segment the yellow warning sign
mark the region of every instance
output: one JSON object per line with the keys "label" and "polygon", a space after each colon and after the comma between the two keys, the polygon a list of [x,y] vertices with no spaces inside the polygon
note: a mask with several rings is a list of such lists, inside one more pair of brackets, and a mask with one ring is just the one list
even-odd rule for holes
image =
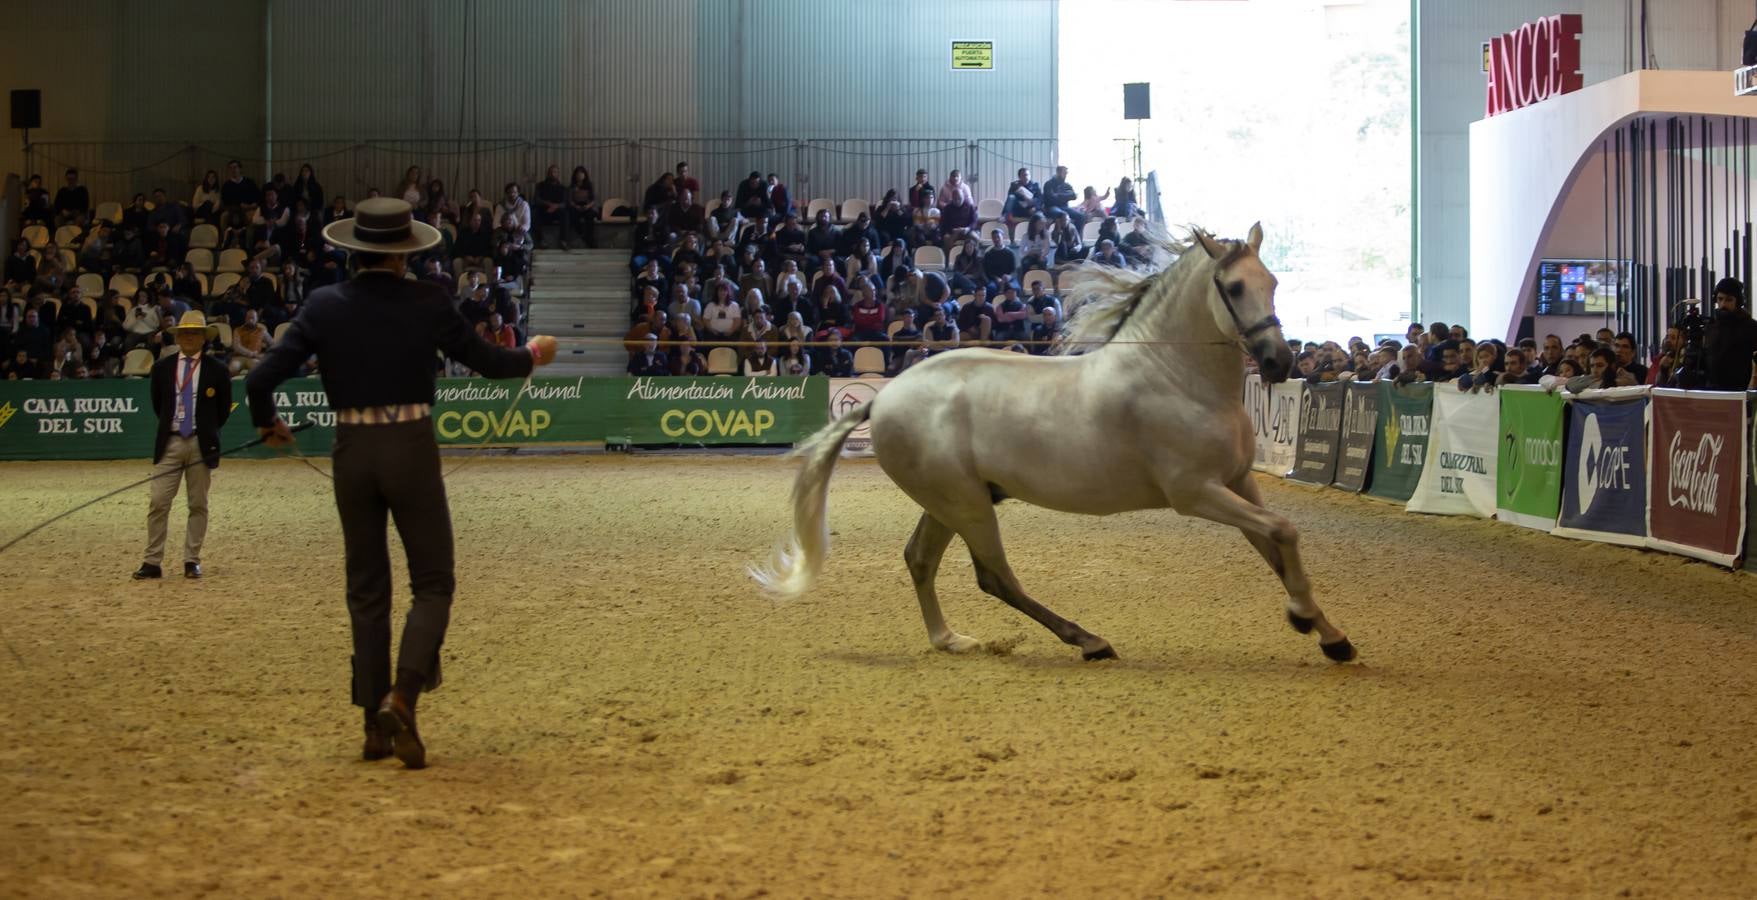
{"label": "yellow warning sign", "polygon": [[956,70],[994,70],[994,41],[951,41],[951,69]]}

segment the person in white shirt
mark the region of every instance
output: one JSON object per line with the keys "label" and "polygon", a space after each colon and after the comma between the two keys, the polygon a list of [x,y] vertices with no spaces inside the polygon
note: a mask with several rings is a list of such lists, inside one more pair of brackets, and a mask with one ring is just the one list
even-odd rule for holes
{"label": "person in white shirt", "polygon": [[505,185],[503,200],[495,206],[494,223],[497,228],[505,228],[509,216],[520,232],[529,233],[531,226],[531,210],[528,203],[520,194],[520,189],[516,183],[510,182]]}
{"label": "person in white shirt", "polygon": [[722,283],[720,288],[702,311],[702,324],[712,339],[730,340],[741,330],[743,322],[742,309],[733,296],[730,285]]}

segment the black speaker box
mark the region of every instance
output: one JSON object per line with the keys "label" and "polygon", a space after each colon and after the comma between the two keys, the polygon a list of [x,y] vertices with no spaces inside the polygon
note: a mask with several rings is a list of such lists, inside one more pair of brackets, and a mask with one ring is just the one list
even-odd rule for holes
{"label": "black speaker box", "polygon": [[37,89],[15,89],[10,92],[10,127],[14,129],[41,128],[41,91]]}
{"label": "black speaker box", "polygon": [[1125,120],[1143,120],[1150,119],[1150,85],[1146,83],[1129,83],[1123,85],[1124,93],[1124,104]]}

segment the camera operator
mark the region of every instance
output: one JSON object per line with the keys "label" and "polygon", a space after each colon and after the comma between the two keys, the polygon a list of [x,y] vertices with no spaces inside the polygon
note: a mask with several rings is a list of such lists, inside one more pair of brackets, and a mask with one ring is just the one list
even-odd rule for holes
{"label": "camera operator", "polygon": [[1715,287],[1715,309],[1706,326],[1703,340],[1705,377],[1703,389],[1745,391],[1752,384],[1753,354],[1757,352],[1757,326],[1745,309],[1744,287],[1740,281],[1729,277],[1721,280]]}

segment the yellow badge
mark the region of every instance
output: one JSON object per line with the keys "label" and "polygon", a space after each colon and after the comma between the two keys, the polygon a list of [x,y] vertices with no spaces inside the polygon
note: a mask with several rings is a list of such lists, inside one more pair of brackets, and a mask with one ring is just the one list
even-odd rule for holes
{"label": "yellow badge", "polygon": [[215,389],[212,387],[210,387],[205,390],[205,396],[211,398],[215,396]]}

